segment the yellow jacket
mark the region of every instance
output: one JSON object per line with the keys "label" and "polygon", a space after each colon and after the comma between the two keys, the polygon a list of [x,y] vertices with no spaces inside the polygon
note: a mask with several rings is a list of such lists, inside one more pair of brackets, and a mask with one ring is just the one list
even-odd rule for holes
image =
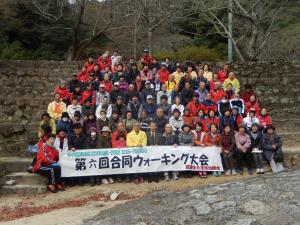
{"label": "yellow jacket", "polygon": [[211,81],[213,76],[212,72],[208,71],[204,71],[204,72],[203,76],[209,81]]}
{"label": "yellow jacket", "polygon": [[166,81],[165,83],[166,91],[169,93],[172,91],[176,83],[177,85],[177,82],[176,81],[170,82],[172,81]]}
{"label": "yellow jacket", "polygon": [[50,103],[49,102],[48,109],[49,110],[47,110],[51,118],[55,120],[59,120],[61,117],[63,112],[66,112],[66,105],[65,103],[61,101],[62,102],[58,103],[54,101]]}
{"label": "yellow jacket", "polygon": [[147,144],[147,137],[145,132],[140,130],[138,134],[137,134],[134,130],[129,133],[128,132],[127,138],[127,142],[126,140],[127,147],[138,147],[139,145],[144,146],[148,145]]}
{"label": "yellow jacket", "polygon": [[[52,119],[51,118],[48,124],[50,127],[52,132],[50,133],[55,134],[56,134],[56,125],[54,120]],[[42,135],[42,131],[41,126],[46,123],[42,120],[40,123],[38,131],[38,137],[40,138]]]}
{"label": "yellow jacket", "polygon": [[175,76],[175,80],[176,84],[179,84],[180,81],[183,76],[183,73],[182,72],[178,73],[176,70],[173,74]]}
{"label": "yellow jacket", "polygon": [[223,85],[223,89],[225,90],[227,89],[227,85],[230,83],[232,84],[235,92],[238,93],[240,90],[240,84],[237,78],[235,78],[232,80],[229,78],[228,78],[224,81]]}

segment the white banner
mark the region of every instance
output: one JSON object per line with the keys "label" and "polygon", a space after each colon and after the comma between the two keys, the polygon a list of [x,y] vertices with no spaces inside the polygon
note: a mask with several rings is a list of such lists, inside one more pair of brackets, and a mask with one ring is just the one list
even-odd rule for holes
{"label": "white banner", "polygon": [[148,147],[128,148],[93,149],[60,152],[60,158],[59,162],[62,170],[62,177],[96,176],[101,175],[126,174],[172,171],[223,171],[223,169],[219,147],[194,147],[186,146],[146,146]]}

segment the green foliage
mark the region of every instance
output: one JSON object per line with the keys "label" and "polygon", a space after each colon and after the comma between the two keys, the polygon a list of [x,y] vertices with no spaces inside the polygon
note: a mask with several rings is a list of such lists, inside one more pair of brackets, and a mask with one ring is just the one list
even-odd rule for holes
{"label": "green foliage", "polygon": [[176,52],[169,50],[164,50],[158,51],[154,53],[154,56],[161,60],[167,57],[171,58],[172,60],[184,62],[187,58],[188,59],[195,62],[211,61],[212,62],[222,60],[223,58],[222,54],[219,53],[216,49],[212,49],[203,47],[197,47],[194,46],[190,47],[185,47],[180,49]]}
{"label": "green foliage", "polygon": [[16,60],[20,59],[24,59],[28,58],[28,52],[24,49],[20,43],[15,41],[15,42],[5,45],[1,45],[0,48],[0,59],[12,59]]}

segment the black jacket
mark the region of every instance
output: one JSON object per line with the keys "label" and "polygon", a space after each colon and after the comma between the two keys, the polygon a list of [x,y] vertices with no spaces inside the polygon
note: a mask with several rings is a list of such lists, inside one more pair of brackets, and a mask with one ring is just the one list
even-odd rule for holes
{"label": "black jacket", "polygon": [[162,134],[157,132],[153,133],[153,136],[152,136],[150,131],[146,133],[147,137],[147,146],[156,145],[162,145],[163,143],[163,138]]}
{"label": "black jacket", "polygon": [[86,144],[86,135],[82,133],[82,134],[78,135],[80,136],[78,137],[74,134],[70,135],[68,139],[69,150],[70,149],[74,148],[77,149],[85,149],[87,147]]}

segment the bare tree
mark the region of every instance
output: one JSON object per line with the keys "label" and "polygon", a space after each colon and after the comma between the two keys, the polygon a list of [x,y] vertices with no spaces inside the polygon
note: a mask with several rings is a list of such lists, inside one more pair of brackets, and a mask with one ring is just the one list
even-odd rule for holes
{"label": "bare tree", "polygon": [[[120,30],[129,26],[122,22],[123,15],[120,9],[124,6],[120,0],[114,7],[113,0],[100,1],[94,0],[74,0],[70,1],[64,0],[46,0],[40,1],[34,0],[30,0],[23,3],[34,8],[37,14],[50,21],[56,21],[64,17],[69,17],[73,20],[73,24],[65,24],[65,27],[60,29],[67,29],[72,30],[72,43],[66,57],[68,61],[73,60],[77,60],[81,57],[85,50],[93,44],[103,36],[111,40],[110,33],[116,30]],[[64,10],[66,6],[69,10]]]}
{"label": "bare tree", "polygon": [[235,51],[239,59],[244,62],[247,61],[257,60],[261,52],[266,45],[271,36],[278,30],[277,23],[280,19],[281,13],[289,4],[289,0],[284,0],[280,1],[274,0],[233,0],[232,13],[234,17],[233,22],[233,34],[231,35],[227,27],[227,14],[228,10],[226,1],[213,0],[205,1],[192,0],[191,3],[193,7],[188,13],[198,13],[201,19],[207,21],[213,25],[215,29],[215,33],[231,40]]}

